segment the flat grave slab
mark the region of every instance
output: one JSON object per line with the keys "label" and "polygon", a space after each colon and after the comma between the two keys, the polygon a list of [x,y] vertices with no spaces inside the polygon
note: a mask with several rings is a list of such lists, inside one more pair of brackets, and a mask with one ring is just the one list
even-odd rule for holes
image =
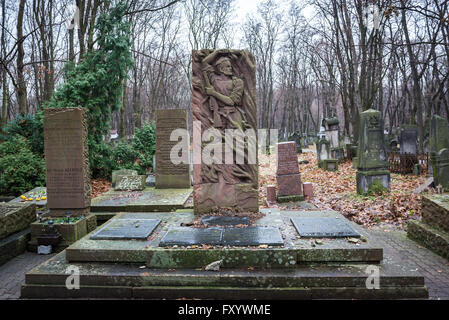
{"label": "flat grave slab", "polygon": [[142,191],[117,191],[111,190],[92,200],[91,205],[91,212],[165,212],[183,208],[192,192],[192,188],[186,189],[165,189],[147,188]]}
{"label": "flat grave slab", "polygon": [[243,217],[221,216],[206,216],[201,219],[202,224],[213,226],[228,226],[245,225],[249,225],[251,220],[247,217]]}
{"label": "flat grave slab", "polygon": [[[47,196],[46,187],[37,187],[29,191],[24,194],[23,195],[27,198],[33,198],[33,201],[24,201],[22,198],[18,197],[10,201],[9,203],[35,203],[38,208],[45,207],[47,204],[47,199],[43,200],[41,198]],[[36,201],[37,198],[42,200]]]}
{"label": "flat grave slab", "polygon": [[142,240],[146,240],[154,230],[158,226],[161,221],[160,219],[127,219],[123,218],[121,219],[116,219],[108,223],[103,227],[99,230],[94,233],[90,238],[94,240],[124,240],[129,239]]}
{"label": "flat grave slab", "polygon": [[308,238],[329,238],[352,237],[360,237],[360,234],[353,229],[344,221],[342,219],[329,217],[292,217],[291,220],[295,228],[301,237]]}
{"label": "flat grave slab", "polygon": [[264,245],[279,246],[284,244],[281,234],[278,228],[274,227],[250,227],[246,228],[226,228],[223,233],[223,237],[222,242],[223,245],[238,246],[253,246]]}
{"label": "flat grave slab", "polygon": [[283,240],[278,228],[274,227],[259,227],[237,228],[228,228],[218,227],[201,229],[201,228],[180,227],[178,228],[171,228],[162,239],[158,246],[162,247],[178,245],[179,246],[202,245],[201,244],[229,246],[247,246],[270,245],[284,245]]}
{"label": "flat grave slab", "polygon": [[219,245],[221,244],[221,241],[223,229],[221,228],[206,228],[202,229],[198,228],[182,227],[177,228],[171,228],[165,235],[162,239],[159,245],[161,247],[178,245],[179,246],[184,246],[204,244]]}

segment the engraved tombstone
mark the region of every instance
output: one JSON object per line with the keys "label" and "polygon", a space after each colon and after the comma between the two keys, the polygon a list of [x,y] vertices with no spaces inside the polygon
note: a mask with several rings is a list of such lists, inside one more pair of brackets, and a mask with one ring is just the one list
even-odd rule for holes
{"label": "engraved tombstone", "polygon": [[208,213],[219,207],[238,208],[242,210],[258,212],[258,175],[257,152],[257,120],[255,60],[251,53],[245,50],[193,50],[192,77],[193,94],[192,99],[192,107],[194,130],[194,203],[196,213]]}
{"label": "engraved tombstone", "polygon": [[47,207],[49,208],[51,216],[65,216],[65,211],[71,211],[72,216],[78,216],[89,212],[91,190],[89,166],[88,147],[87,114],[85,109],[81,108],[63,108],[59,109],[44,109],[44,143],[45,149],[47,192]]}
{"label": "engraved tombstone", "polygon": [[387,168],[386,154],[385,147],[382,117],[380,112],[372,109],[366,111],[361,113],[360,119],[359,142],[357,172],[356,178],[357,182],[357,192],[360,194],[366,194],[373,184],[380,184],[385,189],[390,190],[390,173]]}
{"label": "engraved tombstone", "polygon": [[[165,109],[163,110],[157,110],[156,135],[156,188],[190,188],[191,184],[190,175],[190,159],[189,145],[190,139],[188,133],[187,110],[179,109]],[[174,151],[174,156],[170,154]]]}
{"label": "engraved tombstone", "polygon": [[277,157],[277,168],[276,177],[278,189],[278,202],[282,197],[289,196],[297,196],[301,197],[303,195],[302,186],[299,170],[298,160],[296,152],[296,142],[285,142],[283,143],[278,143],[277,146],[278,150]]}
{"label": "engraved tombstone", "polygon": [[434,115],[431,121],[430,140],[430,163],[431,163],[435,186],[441,185],[445,190],[449,190],[449,126],[447,121],[443,118],[437,115]]}

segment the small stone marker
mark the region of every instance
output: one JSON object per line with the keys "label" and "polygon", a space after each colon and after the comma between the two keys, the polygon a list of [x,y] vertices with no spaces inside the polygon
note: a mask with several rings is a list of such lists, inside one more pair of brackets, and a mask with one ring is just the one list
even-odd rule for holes
{"label": "small stone marker", "polygon": [[162,239],[159,245],[161,247],[178,245],[179,246],[183,246],[207,244],[212,245],[245,246],[271,245],[276,246],[283,245],[283,240],[278,228],[274,227],[259,227],[237,228],[224,228],[220,227],[206,228],[200,229],[198,228],[182,227],[171,228]]}
{"label": "small stone marker", "polygon": [[159,224],[162,221],[158,219],[115,219],[109,223],[93,234],[89,239],[96,240],[128,240],[132,239],[141,240],[146,240],[154,230]]}
{"label": "small stone marker", "polygon": [[376,110],[370,109],[361,113],[360,118],[359,143],[357,171],[356,179],[357,185],[357,194],[367,194],[371,187],[372,186],[377,184],[387,190],[390,191],[390,173],[387,167],[386,155],[384,137],[383,121],[380,112]]}
{"label": "small stone marker", "polygon": [[212,226],[228,226],[245,225],[249,225],[251,220],[247,217],[243,217],[221,216],[206,216],[201,219],[202,224]]}
{"label": "small stone marker", "polygon": [[[156,126],[156,152],[155,154],[156,188],[191,188],[190,167],[190,154],[189,147],[190,139],[188,133],[188,117],[187,110],[183,109],[163,109],[161,110],[156,110],[157,117]],[[183,158],[179,159],[180,163],[174,163],[171,154],[172,150],[175,150],[176,157],[182,154]],[[171,136],[174,131],[182,128],[179,135],[175,134],[176,138],[182,137],[181,140],[171,141]],[[176,149],[178,145],[179,149]]]}
{"label": "small stone marker", "polygon": [[119,175],[118,177],[117,175],[116,185],[114,189],[114,190],[119,191],[141,191],[145,189],[146,183],[146,176],[144,175]]}
{"label": "small stone marker", "polygon": [[136,170],[126,169],[123,169],[119,170],[114,170],[112,173],[112,187],[115,187],[117,179],[117,176],[122,175],[120,176],[130,175],[134,175],[132,176],[138,175],[138,172]]}
{"label": "small stone marker", "polygon": [[65,211],[71,211],[73,216],[80,216],[89,212],[91,191],[88,148],[87,116],[86,109],[82,108],[62,108],[60,109],[44,109],[44,138],[46,169],[47,203],[51,216],[65,216]]}
{"label": "small stone marker", "polygon": [[290,218],[295,228],[301,237],[306,238],[328,238],[351,237],[360,237],[360,234],[353,230],[346,222],[341,219],[337,219],[334,217],[297,217],[293,218]]}
{"label": "small stone marker", "polygon": [[278,151],[277,158],[277,170],[276,177],[278,190],[277,197],[289,196],[298,195],[303,195],[298,162],[296,150],[296,142],[285,142],[283,143],[278,143],[277,146]]}
{"label": "small stone marker", "polygon": [[274,185],[268,185],[266,188],[266,190],[267,198],[266,198],[268,203],[271,204],[275,203],[276,201],[276,186]]}
{"label": "small stone marker", "polygon": [[313,199],[314,195],[313,190],[313,184],[310,182],[304,182],[303,185],[304,194],[305,198],[310,200]]}

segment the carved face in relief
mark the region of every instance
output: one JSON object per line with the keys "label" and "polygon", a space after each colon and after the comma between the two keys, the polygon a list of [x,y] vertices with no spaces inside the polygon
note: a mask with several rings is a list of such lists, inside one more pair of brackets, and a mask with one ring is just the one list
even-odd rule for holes
{"label": "carved face in relief", "polygon": [[217,64],[217,69],[220,73],[225,75],[228,76],[232,76],[233,74],[232,66],[230,60],[227,58],[222,58],[218,60],[216,66]]}

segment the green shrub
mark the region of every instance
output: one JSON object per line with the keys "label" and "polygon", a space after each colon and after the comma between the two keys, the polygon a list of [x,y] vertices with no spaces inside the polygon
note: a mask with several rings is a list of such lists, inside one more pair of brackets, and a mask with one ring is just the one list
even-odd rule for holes
{"label": "green shrub", "polygon": [[32,115],[28,114],[24,116],[19,115],[10,122],[3,128],[3,132],[0,133],[0,140],[7,141],[13,139],[18,135],[26,138],[30,145],[31,150],[34,154],[43,156],[44,152],[43,124],[43,114],[42,110],[38,110],[36,114]]}
{"label": "green shrub", "polygon": [[17,135],[10,138],[6,141],[0,144],[0,194],[13,195],[17,196],[26,192],[38,186],[45,186],[45,163],[43,158],[35,154],[31,151],[31,147],[28,141],[22,136]]}
{"label": "green shrub", "polygon": [[153,165],[153,155],[155,154],[156,142],[155,127],[153,123],[148,123],[143,125],[140,129],[136,129],[135,136],[132,144],[133,148],[138,154],[138,165],[140,169],[141,174],[145,174]]}

